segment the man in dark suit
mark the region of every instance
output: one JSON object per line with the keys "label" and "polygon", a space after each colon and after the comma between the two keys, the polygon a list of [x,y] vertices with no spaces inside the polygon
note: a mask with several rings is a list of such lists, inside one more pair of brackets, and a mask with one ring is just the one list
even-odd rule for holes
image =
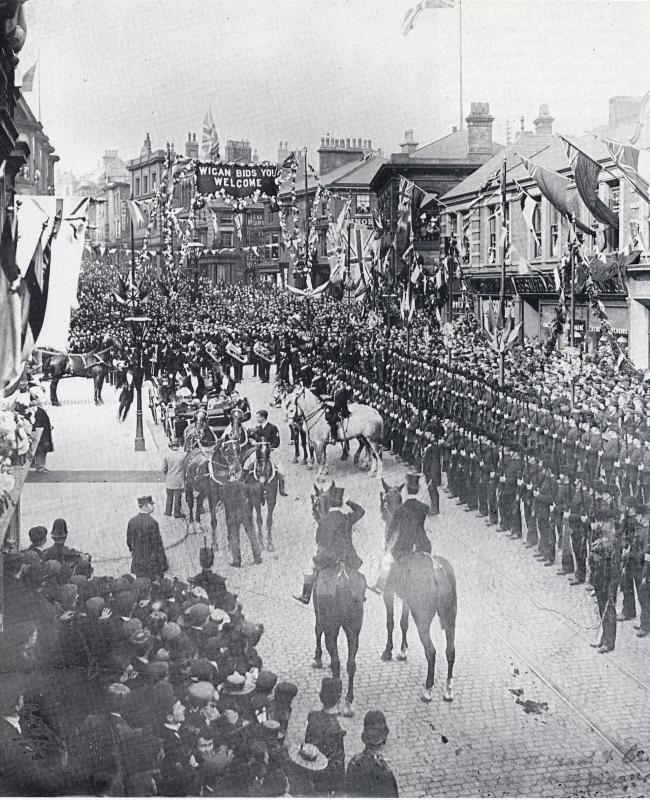
{"label": "man in dark suit", "polygon": [[168,564],[158,524],[151,516],[154,509],[154,502],[151,496],[138,497],[140,512],[129,520],[127,528],[127,545],[132,555],[131,572],[138,577],[146,577],[152,580],[159,578],[168,570]]}
{"label": "man in dark suit", "polygon": [[135,386],[135,377],[133,369],[130,367],[126,370],[119,398],[118,419],[121,422],[125,421],[134,398]]}
{"label": "man in dark suit", "polygon": [[424,525],[429,510],[427,505],[418,500],[420,474],[414,473],[407,473],[406,477],[407,493],[408,497],[401,506],[397,508],[389,524],[386,536],[386,551],[381,563],[380,572],[377,582],[371,589],[380,594],[384,591],[394,564],[404,557],[415,552],[431,553],[431,544],[426,533]]}
{"label": "man in dark suit", "polygon": [[203,378],[200,373],[199,365],[193,364],[189,366],[187,377],[186,375],[181,386],[188,388],[197,399],[202,400],[206,392],[205,383]]}
{"label": "man in dark suit", "polygon": [[268,441],[272,450],[276,451],[274,462],[279,480],[279,493],[283,496],[288,496],[285,490],[284,473],[285,471],[282,457],[279,451],[280,443],[280,436],[278,428],[272,423],[268,421],[268,412],[264,409],[260,409],[256,415],[256,427],[251,430],[249,434],[249,438],[254,441],[259,441],[262,439]]}

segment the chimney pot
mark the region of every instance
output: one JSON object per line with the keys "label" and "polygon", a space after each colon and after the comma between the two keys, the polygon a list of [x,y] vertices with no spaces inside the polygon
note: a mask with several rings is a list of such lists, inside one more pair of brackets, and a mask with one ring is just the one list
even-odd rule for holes
{"label": "chimney pot", "polygon": [[490,115],[489,107],[489,103],[485,102],[472,102],[470,106],[470,113],[466,118],[468,133],[468,157],[470,161],[483,161],[492,155],[492,124],[495,118]]}
{"label": "chimney pot", "polygon": [[553,132],[552,129],[553,118],[550,114],[548,104],[544,104],[540,106],[539,115],[533,122],[535,129],[535,135],[546,135],[551,136]]}

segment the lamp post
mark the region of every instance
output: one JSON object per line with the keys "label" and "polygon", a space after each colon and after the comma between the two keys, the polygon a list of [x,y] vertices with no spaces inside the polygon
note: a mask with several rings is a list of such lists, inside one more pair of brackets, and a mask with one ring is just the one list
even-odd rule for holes
{"label": "lamp post", "polygon": [[136,430],[134,446],[135,451],[145,451],[145,445],[143,423],[142,396],[142,385],[144,376],[143,363],[143,341],[150,318],[146,316],[136,316],[126,317],[126,322],[131,323],[136,354],[137,373],[135,377],[136,401]]}
{"label": "lamp post", "polygon": [[195,240],[187,244],[187,250],[188,272],[189,272],[191,266],[194,298],[198,296],[199,261],[199,251],[203,249],[204,246],[202,242]]}

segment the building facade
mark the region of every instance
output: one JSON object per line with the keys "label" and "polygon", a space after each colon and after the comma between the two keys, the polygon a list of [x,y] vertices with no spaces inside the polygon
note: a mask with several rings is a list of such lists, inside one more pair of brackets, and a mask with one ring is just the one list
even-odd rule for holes
{"label": "building facade", "polygon": [[20,194],[47,195],[54,194],[55,181],[54,177],[55,165],[59,160],[41,123],[35,116],[23,95],[20,95],[16,104],[15,113],[15,123],[19,133],[19,141],[24,142],[29,149],[29,155],[26,162],[17,173],[15,182],[16,192]]}
{"label": "building facade", "polygon": [[[392,239],[397,235],[398,211],[400,199],[400,184],[403,178],[413,182],[423,193],[421,209],[426,219],[415,220],[414,245],[426,266],[436,264],[444,254],[441,250],[443,245],[439,221],[440,209],[437,199],[459,184],[502,150],[503,146],[492,139],[493,118],[490,114],[488,103],[472,102],[465,130],[452,129],[451,133],[422,147],[415,143],[412,130],[407,130],[399,152],[394,154],[380,167],[370,186],[371,192],[376,195],[380,220]],[[391,268],[396,276],[405,268],[401,257],[409,244],[405,237],[397,237],[391,256]]]}
{"label": "building facade", "polygon": [[[589,254],[599,254],[601,259],[612,261],[627,252],[636,251],[623,279],[614,278],[598,285],[600,299],[620,342],[628,344],[630,356],[637,367],[650,368],[649,340],[650,324],[650,264],[646,247],[649,240],[648,204],[629,186],[604,145],[591,135],[567,137],[602,167],[599,178],[599,197],[619,217],[618,229],[609,229],[594,220],[582,202],[573,182],[565,145],[552,131],[553,120],[546,106],[542,106],[532,131],[520,131],[517,140],[442,197],[441,229],[444,236],[454,234],[460,243],[464,232],[468,238],[463,266],[473,294],[476,313],[482,318],[489,303],[496,304],[500,294],[502,262],[506,258],[506,297],[508,313],[522,323],[522,337],[545,338],[554,317],[558,296],[553,275],[562,261],[569,233],[569,224],[543,196],[521,161],[521,156],[569,178],[567,203],[577,219],[595,232],[595,236],[584,235],[584,246]],[[633,141],[640,147],[650,147],[650,93],[642,102],[637,98],[611,98],[609,125],[596,129],[595,133],[619,142]],[[510,249],[505,255],[500,235],[500,192],[485,188],[486,180],[506,164],[506,193],[508,208]],[[576,341],[598,339],[599,327],[592,318],[586,298],[579,294],[576,298]],[[530,229],[522,212],[520,186],[537,201]]]}

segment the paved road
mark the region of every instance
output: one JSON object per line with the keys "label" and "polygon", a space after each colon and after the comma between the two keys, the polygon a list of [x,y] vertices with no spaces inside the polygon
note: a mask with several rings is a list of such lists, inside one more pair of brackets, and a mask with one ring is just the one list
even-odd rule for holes
{"label": "paved road", "polygon": [[[341,722],[347,729],[346,754],[359,751],[363,716],[370,707],[384,709],[392,732],[385,755],[395,769],[402,795],[525,795],[540,796],[648,794],[650,720],[647,711],[650,694],[650,643],[636,639],[629,623],[620,626],[616,651],[600,656],[587,645],[596,636],[598,621],[594,601],[582,587],[573,587],[530,557],[529,551],[443,496],[440,516],[428,523],[435,551],[451,560],[457,573],[459,598],[454,703],[444,703],[441,696],[446,670],[443,635],[436,621],[432,633],[438,652],[435,701],[427,706],[418,699],[427,666],[415,630],[411,632],[408,662],[382,663],[379,658],[386,638],[383,601],[369,592],[360,644],[356,688],[356,717]],[[60,385],[64,406],[51,410],[56,450],[47,462],[52,471],[47,481],[28,482],[23,493],[23,529],[65,515],[69,524],[71,545],[93,552],[98,570],[115,573],[128,570],[124,538],[126,522],[135,510],[135,497],[144,492],[155,494],[160,509],[165,487],[154,479],[164,447],[161,428],[153,425],[145,409],[147,452],[133,453],[134,415],[118,426],[113,391],[106,387],[107,405],[98,409],[82,402],[90,392],[88,382],[69,380]],[[289,738],[302,737],[307,712],[316,706],[321,674],[312,670],[313,612],[290,598],[299,591],[303,571],[313,555],[314,524],[308,499],[315,474],[299,465],[288,467],[288,499],[279,499],[274,536],[277,550],[256,567],[244,542],[244,570],[230,569],[222,526],[219,569],[242,599],[247,617],[264,623],[266,631],[260,649],[266,664],[282,678],[293,678],[299,686]],[[378,483],[348,464],[332,461],[332,476],[368,511],[355,536],[368,580],[374,580],[383,542]],[[183,576],[196,572],[202,536],[188,533],[185,524],[159,515],[173,571]],[[242,388],[254,408],[267,405],[270,388],[248,378]],[[405,467],[387,454],[383,477],[400,482]],[[286,427],[276,411],[271,413],[286,440]],[[344,662],[345,643],[339,644]]]}

